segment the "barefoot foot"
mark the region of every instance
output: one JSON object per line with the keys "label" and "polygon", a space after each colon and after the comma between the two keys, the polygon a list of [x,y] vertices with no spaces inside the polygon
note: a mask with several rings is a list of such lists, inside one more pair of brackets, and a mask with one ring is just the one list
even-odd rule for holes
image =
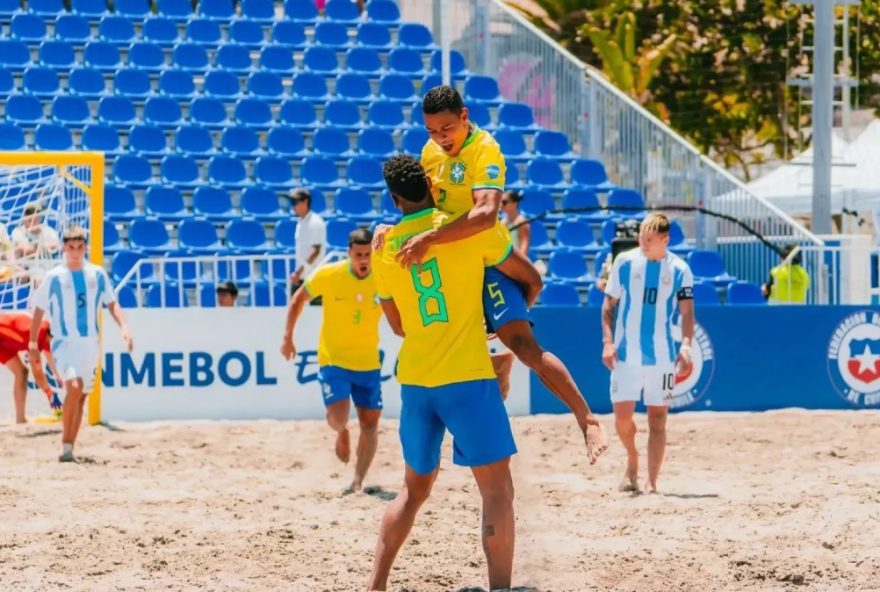
{"label": "barefoot foot", "polygon": [[595,464],[599,457],[607,450],[609,441],[608,436],[604,428],[599,422],[595,424],[587,424],[584,433],[584,437],[587,450],[587,457],[591,464]]}
{"label": "barefoot foot", "polygon": [[647,480],[642,490],[643,494],[654,494],[658,493],[656,482],[652,483]]}
{"label": "barefoot foot", "polygon": [[633,472],[627,471],[619,486],[619,491],[624,492],[640,492],[637,472]]}

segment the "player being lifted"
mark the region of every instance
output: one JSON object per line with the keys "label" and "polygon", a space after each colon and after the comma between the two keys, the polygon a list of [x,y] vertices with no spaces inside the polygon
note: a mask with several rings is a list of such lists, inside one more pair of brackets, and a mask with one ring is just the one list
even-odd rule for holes
{"label": "player being lifted", "polygon": [[512,248],[509,237],[493,227],[456,242],[432,244],[421,263],[402,267],[396,259],[399,247],[408,239],[449,221],[449,216],[434,208],[429,179],[417,161],[409,156],[395,156],[384,165],[384,176],[394,201],[404,215],[400,223],[387,232],[382,249],[373,253],[377,288],[385,314],[394,332],[403,337],[398,366],[402,405],[399,429],[405,464],[404,488],[387,509],[380,529],[369,590],[385,590],[393,560],[408,535],[418,510],[428,497],[438,472],[441,446],[446,428],[453,434],[454,463],[471,468],[483,501],[483,547],[487,555],[490,589],[510,588],[514,542],[513,490],[508,458],[517,451],[496,376],[492,367],[482,323],[483,312],[480,297],[484,267],[496,265],[523,286],[530,302],[537,298],[541,288],[541,277],[524,256]]}
{"label": "player being lifted", "polygon": [[[30,314],[22,312],[0,313],[0,360],[12,373],[14,377],[13,395],[17,423],[21,424],[26,423],[26,406],[27,384],[29,373],[18,353],[28,351],[31,328],[33,320]],[[50,368],[55,369],[50,350],[51,333],[49,329],[49,322],[44,320],[40,323],[37,334],[38,349],[45,354]],[[34,380],[47,397],[52,408],[60,414],[61,403],[49,384],[41,365],[34,375]]]}
{"label": "player being lifted", "polygon": [[[639,247],[618,255],[613,263],[606,289],[602,311],[603,361],[611,371],[611,398],[614,409],[617,433],[627,452],[628,463],[621,491],[639,491],[638,475],[639,459],[635,444],[636,427],[633,417],[636,402],[643,396],[648,413],[649,434],[648,447],[648,479],[643,488],[644,493],[656,492],[658,477],[665,453],[668,403],[672,400],[676,371],[687,373],[692,365],[691,345],[695,324],[692,290],[693,276],[687,264],[680,258],[668,252],[670,221],[663,213],[650,213],[641,223],[639,234]],[[683,340],[676,353],[672,336],[672,324],[676,309],[680,310]],[[620,308],[615,321],[615,309]]]}
{"label": "player being lifted", "polygon": [[[411,237],[399,248],[398,259],[405,266],[422,261],[430,246],[455,242],[494,227],[509,235],[498,217],[505,181],[506,165],[499,146],[490,134],[469,120],[468,112],[458,92],[450,86],[440,86],[427,91],[422,106],[425,123],[431,138],[422,150],[421,163],[431,180],[433,197],[437,208],[450,215],[452,222]],[[487,332],[496,334],[502,342],[524,364],[537,374],[546,387],[572,411],[584,436],[590,462],[595,462],[607,447],[608,439],[603,427],[590,413],[584,398],[564,364],[553,354],[542,349],[534,336],[528,314],[528,305],[518,284],[494,267],[486,268],[482,295]],[[506,393],[509,382],[510,365],[495,363],[502,391]]]}
{"label": "player being lifted", "polygon": [[34,313],[30,332],[29,353],[31,368],[36,377],[42,372],[39,339],[39,331],[44,314],[48,312],[53,339],[51,346],[58,374],[63,381],[66,396],[63,405],[62,450],[60,462],[75,462],[73,450],[81,424],[85,400],[92,388],[100,355],[99,318],[102,306],[107,306],[112,317],[119,327],[124,345],[131,352],[133,344],[128,328],[114,294],[111,283],[104,269],[85,260],[87,235],[83,228],[71,227],[65,230],[62,238],[64,261],[48,272],[34,297]]}
{"label": "player being lifted", "polygon": [[288,361],[296,355],[293,334],[304,305],[311,299],[322,297],[322,321],[318,348],[319,376],[327,412],[327,423],[337,434],[335,450],[337,456],[344,464],[350,460],[350,437],[348,426],[351,399],[357,410],[360,428],[354,479],[344,494],[360,490],[377,448],[379,420],[382,408],[379,347],[379,322],[382,314],[371,269],[371,231],[358,228],[349,235],[349,258],[319,267],[295,293],[289,305],[281,352]]}

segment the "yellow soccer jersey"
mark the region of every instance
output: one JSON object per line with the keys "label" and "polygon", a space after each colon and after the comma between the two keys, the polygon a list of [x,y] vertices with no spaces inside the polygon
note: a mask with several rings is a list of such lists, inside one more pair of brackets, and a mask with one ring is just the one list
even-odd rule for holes
{"label": "yellow soccer jersey", "polygon": [[484,268],[499,264],[507,258],[512,248],[510,240],[494,228],[453,243],[439,244],[430,247],[421,265],[421,273],[416,265],[404,270],[395,258],[400,246],[406,239],[436,227],[451,220],[450,216],[435,209],[429,209],[405,217],[387,233],[383,249],[373,252],[373,268],[380,299],[393,299],[399,311],[405,336],[399,355],[398,380],[400,384],[431,387],[466,381],[494,378],[483,323],[482,295]]}
{"label": "yellow soccer jersey", "polygon": [[323,312],[318,351],[318,361],[321,366],[331,365],[354,371],[379,370],[379,323],[381,316],[381,308],[378,302],[373,273],[362,280],[352,273],[350,260],[345,260],[320,266],[305,282],[305,288],[312,298],[323,297]]}

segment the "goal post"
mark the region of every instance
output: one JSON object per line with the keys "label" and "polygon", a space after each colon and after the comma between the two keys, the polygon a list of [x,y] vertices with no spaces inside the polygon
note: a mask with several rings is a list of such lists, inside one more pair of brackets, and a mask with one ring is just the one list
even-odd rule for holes
{"label": "goal post", "polygon": [[[105,156],[100,152],[0,151],[0,268],[0,307],[1,311],[30,309],[30,295],[46,270],[57,264],[62,258],[61,246],[55,241],[69,226],[79,226],[87,229],[89,242],[89,260],[96,265],[103,265],[103,227]],[[99,362],[93,390],[89,398],[88,421],[93,425],[101,421],[101,370]],[[0,397],[9,398],[7,393],[0,393]]]}

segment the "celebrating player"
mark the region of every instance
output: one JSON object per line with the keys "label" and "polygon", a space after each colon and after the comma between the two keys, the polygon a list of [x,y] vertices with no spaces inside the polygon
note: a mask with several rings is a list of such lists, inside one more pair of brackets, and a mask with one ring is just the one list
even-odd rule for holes
{"label": "celebrating player", "polygon": [[[19,356],[19,352],[27,351],[32,323],[31,315],[21,312],[0,313],[0,361],[14,374],[13,396],[17,423],[21,424],[26,423],[26,403],[28,370]],[[37,341],[39,350],[46,354],[51,369],[55,367],[50,351],[51,334],[48,321],[42,321],[37,332]],[[33,375],[37,384],[46,395],[52,408],[60,412],[61,404],[48,382],[41,366]]]}
{"label": "celebrating player", "polygon": [[71,227],[64,231],[62,242],[65,261],[49,271],[34,297],[34,314],[30,330],[29,351],[30,365],[36,377],[41,371],[39,333],[44,314],[48,311],[53,340],[52,345],[57,372],[63,382],[66,395],[63,406],[62,453],[59,457],[59,462],[75,462],[73,450],[81,424],[85,400],[92,388],[100,353],[98,317],[102,306],[106,305],[112,317],[119,327],[123,341],[128,351],[132,350],[133,342],[105,270],[85,260],[86,244],[86,232],[83,228]]}
{"label": "celebrating player", "polygon": [[281,353],[289,361],[297,354],[292,335],[306,301],[323,296],[322,322],[318,345],[319,376],[327,412],[327,422],[337,434],[335,449],[338,458],[346,464],[350,457],[350,438],[348,427],[351,398],[357,410],[360,428],[354,479],[346,493],[360,490],[377,448],[379,419],[382,410],[378,327],[382,312],[376,297],[376,289],[371,270],[371,231],[358,228],[349,235],[349,259],[319,267],[295,293],[289,305]]}
{"label": "celebrating player", "polygon": [[[643,492],[656,492],[658,476],[665,452],[667,407],[673,396],[676,372],[687,373],[692,365],[691,344],[694,332],[695,320],[692,296],[693,276],[687,264],[680,258],[668,252],[670,221],[663,213],[650,213],[641,224],[639,234],[639,248],[618,255],[613,264],[606,288],[602,312],[603,362],[611,371],[611,399],[613,403],[617,433],[627,452],[628,463],[621,491],[639,491],[638,475],[639,459],[635,444],[636,426],[633,420],[635,405],[642,395],[648,411],[649,434],[648,449],[648,477]],[[672,334],[672,321],[676,308],[680,309],[683,340],[677,353],[674,349]],[[616,310],[620,302],[622,307],[612,331]]]}

